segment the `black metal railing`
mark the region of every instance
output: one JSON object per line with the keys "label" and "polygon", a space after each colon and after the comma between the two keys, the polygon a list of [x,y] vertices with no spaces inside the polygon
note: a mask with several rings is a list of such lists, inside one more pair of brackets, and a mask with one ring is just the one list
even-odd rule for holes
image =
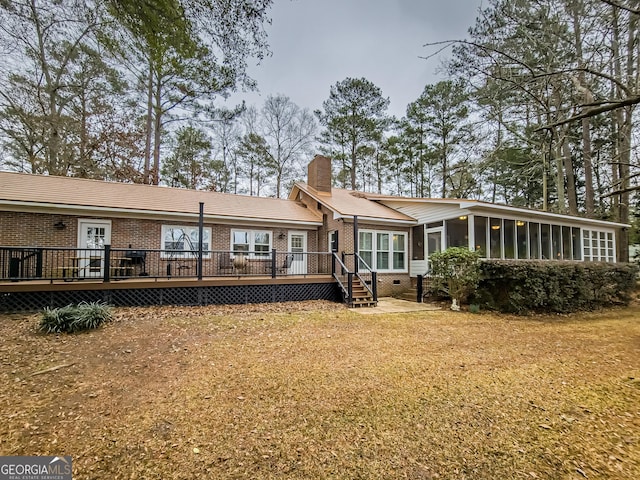
{"label": "black metal railing", "polygon": [[367,262],[357,253],[347,253],[343,252],[341,256],[342,263],[348,271],[352,272],[360,281],[361,284],[366,288],[373,299],[377,302],[377,272],[371,269]]}
{"label": "black metal railing", "polygon": [[331,254],[327,252],[279,252],[274,249],[270,251],[235,251],[205,250],[201,252],[152,249],[116,248],[106,245],[100,249],[13,247],[0,247],[0,281],[53,280],[71,281],[88,279],[107,282],[141,277],[152,279],[234,277],[261,277],[304,276],[331,273]]}
{"label": "black metal railing", "polygon": [[356,274],[362,284],[367,289],[374,301],[377,301],[377,272],[372,270],[370,266],[364,261],[358,253],[355,253],[355,262],[357,266]]}
{"label": "black metal railing", "polygon": [[[351,272],[335,251],[332,255],[332,275],[337,282],[341,290],[344,302],[351,305],[353,298],[353,278],[354,272]],[[344,255],[342,255],[343,259]]]}
{"label": "black metal railing", "polygon": [[354,278],[358,278],[361,284],[369,293],[373,301],[377,302],[377,272],[373,271],[363,259],[356,253],[347,254],[343,252],[340,257],[335,253],[333,253],[332,260],[332,274],[338,283],[342,291],[345,303],[350,304],[353,300],[353,286]]}

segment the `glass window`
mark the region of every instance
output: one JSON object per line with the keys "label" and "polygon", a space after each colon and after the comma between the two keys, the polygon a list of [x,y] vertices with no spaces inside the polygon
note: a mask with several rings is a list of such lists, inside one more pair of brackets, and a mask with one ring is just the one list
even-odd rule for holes
{"label": "glass window", "polygon": [[559,225],[551,225],[552,235],[552,258],[558,260],[562,259],[562,250],[561,229]]}
{"label": "glass window", "polygon": [[373,269],[373,232],[360,231],[358,236],[359,238],[359,254],[363,261]]}
{"label": "glass window", "polygon": [[517,250],[518,254],[517,255],[518,259],[528,259],[527,231],[528,229],[527,222],[519,220],[516,223],[516,230]]}
{"label": "glass window", "polygon": [[377,233],[377,255],[376,257],[377,261],[376,268],[382,270],[389,270],[389,252],[390,248],[389,235],[388,233]]}
{"label": "glass window", "polygon": [[583,230],[583,244],[584,260],[588,261],[592,260],[591,255],[591,251],[590,232],[587,230]]}
{"label": "glass window", "polygon": [[233,231],[232,234],[232,251],[241,253],[245,252],[249,252],[250,248],[250,237],[249,232],[245,231]]}
{"label": "glass window", "polygon": [[615,259],[614,236],[613,232],[608,232],[582,229],[582,242],[584,257],[584,261],[602,261],[613,262]]}
{"label": "glass window", "polygon": [[502,223],[501,219],[495,218],[490,218],[490,258],[502,258],[501,233],[501,229]]}
{"label": "glass window", "polygon": [[504,259],[515,259],[515,220],[503,220],[504,232]]}
{"label": "glass window", "polygon": [[407,234],[398,232],[383,232],[359,231],[359,252],[360,258],[370,266],[372,270],[389,271],[406,269],[406,250]]}
{"label": "glass window", "polygon": [[474,229],[475,251],[479,252],[480,256],[486,258],[487,256],[487,217],[477,216],[474,219]]}
{"label": "glass window", "polygon": [[454,219],[446,220],[446,234],[447,240],[446,247],[468,247],[468,218],[466,215]]}
{"label": "glass window", "polygon": [[541,245],[542,259],[552,259],[551,248],[551,230],[549,224],[541,224]]}
{"label": "glass window", "polygon": [[254,249],[256,256],[269,256],[271,242],[270,239],[271,235],[267,232],[254,232]]}
{"label": "glass window", "polygon": [[562,226],[562,255],[563,259],[568,260],[572,260],[572,245],[571,228],[566,226]]}
{"label": "glass window", "polygon": [[397,233],[393,235],[393,270],[402,270],[406,268],[405,263],[406,254],[405,251],[406,239],[406,235],[402,233]]}
{"label": "glass window", "polygon": [[572,244],[573,260],[581,260],[581,251],[582,253],[581,243],[580,228],[572,227],[571,231],[572,239]]}
{"label": "glass window", "polygon": [[535,259],[539,259],[540,257],[539,243],[540,239],[539,232],[539,223],[529,223],[529,239],[530,257],[528,258]]}
{"label": "glass window", "polygon": [[231,235],[231,250],[235,253],[243,255],[255,256],[260,257],[269,256],[272,246],[272,236],[271,232],[267,231],[239,230],[232,230]]}
{"label": "glass window", "polygon": [[[199,246],[199,228],[195,226],[162,225],[162,230],[162,257],[174,257],[196,256]],[[202,245],[203,253],[203,257],[208,258],[210,255],[210,248],[211,228],[203,228],[203,241]]]}

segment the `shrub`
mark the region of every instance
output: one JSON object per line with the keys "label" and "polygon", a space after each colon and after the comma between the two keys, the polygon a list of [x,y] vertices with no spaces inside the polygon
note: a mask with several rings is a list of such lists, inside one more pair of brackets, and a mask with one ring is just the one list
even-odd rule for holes
{"label": "shrub", "polygon": [[79,331],[98,328],[102,324],[111,320],[112,316],[111,306],[98,302],[89,303],[83,302],[77,305],[68,305],[64,307],[52,309],[47,308],[43,311],[40,322],[40,330],[47,333],[60,333],[64,332],[71,333]]}
{"label": "shrub", "polygon": [[548,261],[518,261],[488,260],[480,264],[481,278],[475,297],[475,301],[488,308],[510,313],[545,312],[567,313],[616,305],[627,304],[635,287],[637,266],[630,264]]}
{"label": "shrub", "polygon": [[452,247],[443,251],[434,253],[429,257],[433,279],[433,285],[437,291],[443,291],[449,295],[453,301],[452,309],[457,309],[457,306],[475,292],[478,285],[480,272],[479,267],[479,254],[462,247]]}

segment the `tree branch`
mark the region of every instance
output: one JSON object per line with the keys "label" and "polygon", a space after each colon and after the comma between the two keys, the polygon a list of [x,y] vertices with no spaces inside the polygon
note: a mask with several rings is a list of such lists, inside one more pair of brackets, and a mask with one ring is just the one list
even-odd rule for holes
{"label": "tree branch", "polygon": [[629,12],[633,14],[640,15],[640,9],[636,9],[621,4],[616,1],[612,0],[601,0],[602,2],[612,6]]}
{"label": "tree branch", "polygon": [[538,131],[550,129],[585,118],[589,118],[599,114],[619,109],[627,106],[631,106],[640,103],[640,95],[633,95],[632,97],[617,101],[610,101],[600,106],[592,108],[587,108],[580,113],[572,116],[540,127],[534,131]]}

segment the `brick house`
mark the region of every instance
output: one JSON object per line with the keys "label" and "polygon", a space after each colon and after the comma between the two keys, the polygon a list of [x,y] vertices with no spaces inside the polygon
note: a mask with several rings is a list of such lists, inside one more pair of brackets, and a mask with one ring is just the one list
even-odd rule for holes
{"label": "brick house", "polygon": [[[628,225],[462,199],[407,198],[352,191],[331,187],[331,159],[317,155],[309,164],[307,183],[295,183],[287,200],[72,178],[0,172],[0,281],[24,279],[14,271],[33,250],[51,249],[49,260],[40,260],[38,276],[53,281],[59,276],[102,277],[104,273],[130,278],[146,275],[153,278],[192,276],[197,270],[204,277],[262,275],[273,283],[277,275],[300,276],[308,283],[309,275],[325,275],[332,282],[332,253],[351,255],[350,269],[361,264],[376,272],[378,295],[395,295],[411,287],[412,279],[427,272],[429,254],[451,246],[461,246],[479,251],[484,258],[594,261],[614,262],[625,258],[616,253],[617,237],[624,235]],[[94,258],[77,254],[82,249],[99,249],[107,245],[112,249],[115,261],[108,262],[109,269]],[[129,251],[145,251],[145,266],[122,264]],[[204,253],[197,267],[194,252],[200,247]],[[74,249],[66,257],[54,249]],[[14,259],[17,247],[23,248],[21,259]]]}

